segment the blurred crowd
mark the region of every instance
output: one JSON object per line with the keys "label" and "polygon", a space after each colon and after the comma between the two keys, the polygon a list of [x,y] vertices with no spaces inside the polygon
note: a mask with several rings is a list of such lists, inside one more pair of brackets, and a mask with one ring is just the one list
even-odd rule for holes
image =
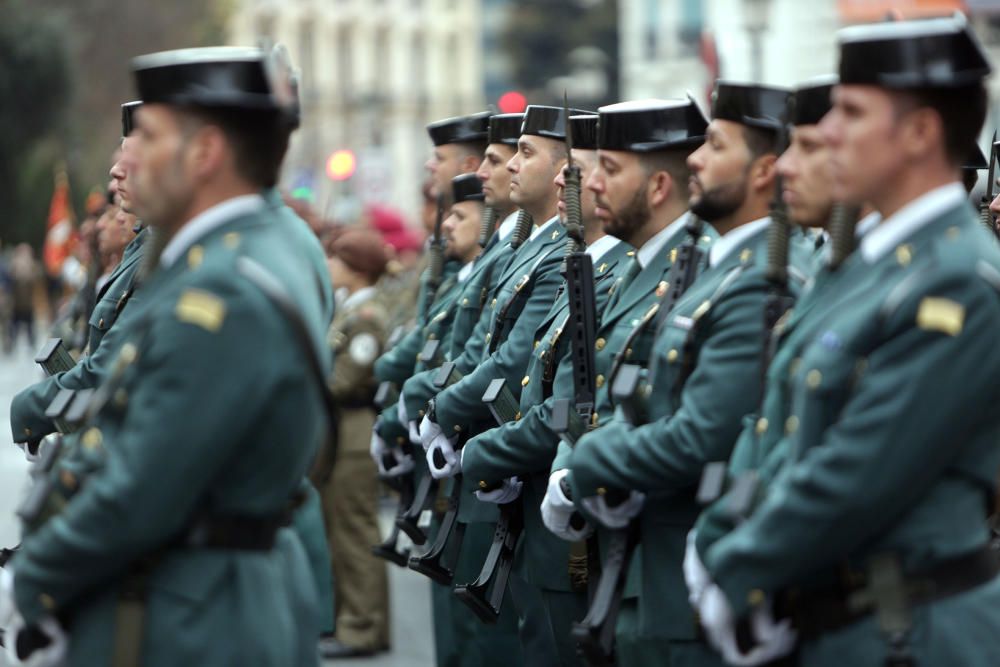
{"label": "blurred crowd", "polygon": [[[32,245],[22,242],[8,245],[0,235],[0,338],[4,354],[11,355],[20,343],[33,351],[45,336],[60,337],[76,355],[86,350],[88,319],[93,309],[96,295],[120,261],[127,245],[134,239],[141,223],[121,208],[115,178],[105,189],[95,188],[86,199],[84,218],[74,230],[67,244],[67,255],[56,268],[47,268],[40,255]],[[437,208],[428,183],[424,185],[423,209],[419,213],[420,227],[411,226],[397,210],[381,205],[371,205],[364,210],[359,220],[346,224],[322,218],[309,200],[283,195],[286,204],[308,223],[330,257],[335,240],[347,229],[363,229],[380,242],[385,265],[378,271],[377,289],[381,300],[392,315],[390,325],[393,329],[413,320],[420,273],[424,267],[425,238],[433,228]],[[112,154],[112,166],[118,162],[119,151]]]}

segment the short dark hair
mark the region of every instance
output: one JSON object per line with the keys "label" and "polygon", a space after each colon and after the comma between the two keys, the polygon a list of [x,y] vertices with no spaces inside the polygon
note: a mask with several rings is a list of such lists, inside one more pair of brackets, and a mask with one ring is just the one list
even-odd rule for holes
{"label": "short dark hair", "polygon": [[238,175],[250,183],[263,189],[274,187],[278,181],[281,165],[287,150],[292,127],[276,112],[259,112],[243,110],[192,108],[186,108],[183,115],[203,125],[213,125],[221,129],[234,154],[235,167]]}
{"label": "short dark hair", "polygon": [[925,88],[892,92],[893,105],[898,118],[919,108],[930,108],[940,116],[944,134],[945,149],[949,162],[954,166],[960,166],[968,156],[969,148],[976,142],[986,117],[988,101],[988,97],[984,84],[980,82],[956,88]]}
{"label": "short dark hair", "polygon": [[687,165],[688,157],[698,146],[689,148],[663,150],[639,154],[639,163],[647,177],[659,171],[664,171],[669,174],[678,197],[687,202],[690,195],[689,190],[689,181],[690,171]]}
{"label": "short dark hair", "polygon": [[460,149],[462,156],[471,155],[480,159],[481,160],[485,152],[488,145],[487,140],[481,141],[459,142],[454,144]]}
{"label": "short dark hair", "polygon": [[777,142],[778,134],[776,130],[741,125],[744,139],[751,157],[751,161],[755,160],[763,155],[777,153]]}

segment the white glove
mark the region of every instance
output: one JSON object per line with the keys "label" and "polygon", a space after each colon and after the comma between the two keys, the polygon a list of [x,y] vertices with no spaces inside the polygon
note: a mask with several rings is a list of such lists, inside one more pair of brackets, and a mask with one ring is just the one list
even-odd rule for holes
{"label": "white glove", "polygon": [[415,463],[412,455],[403,453],[402,448],[394,448],[389,450],[389,454],[395,463],[390,467],[384,470],[382,474],[388,477],[397,477],[411,472],[415,468]]}
{"label": "white glove", "polygon": [[410,421],[406,410],[403,390],[401,388],[396,405],[397,417],[401,424],[406,424]]}
{"label": "white glove", "polygon": [[431,443],[437,436],[442,434],[442,430],[438,424],[425,415],[422,420],[419,427],[419,440],[426,451],[429,448]]}
{"label": "white glove", "polygon": [[383,458],[389,451],[389,447],[377,432],[373,429],[370,444],[370,455],[371,457],[377,465],[380,473],[384,473],[383,466]]}
{"label": "white glove", "polygon": [[37,628],[50,640],[46,646],[34,650],[28,654],[23,656],[18,654],[18,639],[21,632],[25,630],[24,621],[20,614],[16,613],[12,623],[5,631],[4,640],[7,658],[11,665],[27,667],[62,667],[66,658],[68,643],[67,636],[57,621],[51,616],[42,617],[37,624]]}
{"label": "white glove", "polygon": [[422,445],[420,437],[419,426],[417,421],[413,420],[407,422],[409,434],[409,438],[412,444],[418,446]]}
{"label": "white glove", "polygon": [[723,658],[731,665],[744,666],[754,666],[763,664],[788,654],[795,648],[796,636],[789,619],[775,624],[770,608],[770,604],[760,605],[751,612],[751,625],[754,636],[758,643],[748,653],[742,653],[736,644],[734,622],[730,605],[724,594],[715,583],[711,583],[703,592],[699,606],[699,612],[702,624],[711,645],[722,654]]}
{"label": "white glove", "polygon": [[[380,475],[388,477],[396,477],[412,471],[415,466],[412,455],[404,454],[401,447],[389,447],[374,430],[370,447],[371,455],[377,465]],[[392,463],[386,468],[389,459]]]}
{"label": "white glove", "polygon": [[581,503],[585,509],[603,525],[611,529],[624,529],[633,518],[639,514],[644,504],[645,494],[638,491],[633,490],[625,501],[611,508],[602,495],[594,496],[582,499]]}
{"label": "white glove", "polygon": [[585,539],[593,532],[593,528],[589,523],[585,523],[583,528],[578,530],[571,526],[571,519],[576,511],[574,505],[565,495],[560,487],[560,481],[569,473],[568,469],[563,469],[553,472],[550,476],[548,486],[540,508],[543,523],[553,534],[567,541],[579,541]]}
{"label": "white glove", "polygon": [[18,613],[14,597],[13,584],[13,570],[9,568],[0,569],[0,628],[5,630],[9,628],[14,617]]}
{"label": "white glove", "polygon": [[692,530],[688,533],[683,566],[684,577],[689,591],[689,602],[693,608],[698,609],[700,601],[705,591],[712,583],[711,578],[701,560],[696,548],[696,530]]}
{"label": "white glove", "polygon": [[[461,463],[458,455],[454,449],[454,445],[457,441],[457,436],[448,439],[439,429],[438,433],[429,443],[426,453],[426,458],[432,477],[437,480],[453,476],[461,471]],[[437,459],[443,458],[444,463],[439,466]],[[440,451],[440,457],[434,455]],[[421,433],[422,437],[424,433],[423,427]]]}
{"label": "white glove", "polygon": [[481,501],[499,504],[507,504],[517,499],[520,495],[522,490],[523,484],[516,476],[503,480],[501,487],[489,491],[477,490],[475,492],[476,497]]}

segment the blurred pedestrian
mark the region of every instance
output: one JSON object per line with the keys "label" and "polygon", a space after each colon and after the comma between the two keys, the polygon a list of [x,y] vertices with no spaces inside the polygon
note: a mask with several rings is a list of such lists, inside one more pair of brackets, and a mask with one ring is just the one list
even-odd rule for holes
{"label": "blurred pedestrian", "polygon": [[5,342],[7,355],[12,353],[16,346],[19,335],[23,332],[30,348],[35,348],[35,299],[42,275],[41,267],[35,258],[33,249],[26,243],[17,244],[11,259],[9,271],[12,284],[11,314],[8,326],[8,334]]}
{"label": "blurred pedestrian", "polygon": [[381,238],[374,230],[350,229],[340,234],[332,245],[328,263],[332,280],[342,296],[328,336],[334,357],[334,370],[328,383],[338,406],[338,451],[331,474],[321,488],[334,578],[335,634],[320,641],[320,651],[324,658],[342,658],[374,654],[389,648],[389,614],[386,563],[372,554],[370,547],[381,542],[377,517],[378,491],[377,469],[368,452],[375,415],[373,402],[376,386],[373,364],[383,351],[387,334],[387,314],[376,296],[375,285],[385,270],[387,259]]}

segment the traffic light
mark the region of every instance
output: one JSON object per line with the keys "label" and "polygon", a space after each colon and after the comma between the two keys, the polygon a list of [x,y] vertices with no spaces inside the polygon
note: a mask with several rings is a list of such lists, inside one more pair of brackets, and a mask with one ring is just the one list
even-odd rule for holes
{"label": "traffic light", "polygon": [[521,92],[515,91],[507,91],[500,96],[497,103],[499,110],[503,113],[521,113],[525,111],[527,104],[526,97]]}
{"label": "traffic light", "polygon": [[332,153],[328,159],[326,166],[326,173],[331,180],[338,181],[346,181],[355,173],[356,167],[356,158],[354,152],[348,149],[341,149]]}

